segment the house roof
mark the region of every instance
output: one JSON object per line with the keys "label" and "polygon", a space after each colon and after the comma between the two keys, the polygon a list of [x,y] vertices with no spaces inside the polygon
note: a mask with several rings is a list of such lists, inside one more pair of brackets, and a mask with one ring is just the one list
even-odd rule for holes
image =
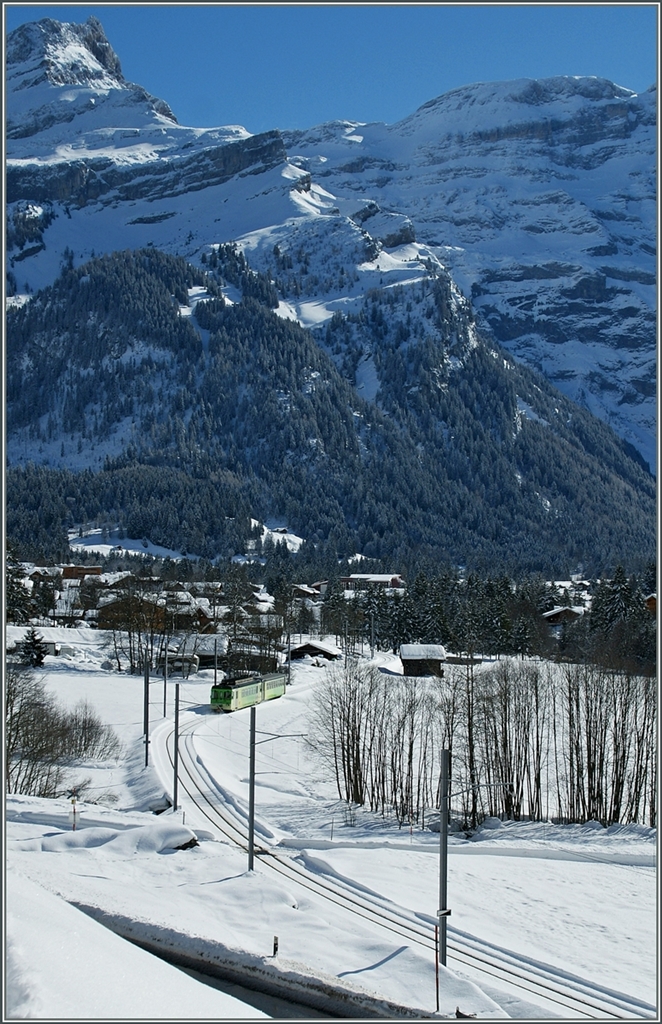
{"label": "house roof", "polygon": [[437,660],[446,660],[447,655],[445,649],[442,645],[424,644],[402,644],[400,647],[400,656],[401,660],[426,660],[430,661]]}
{"label": "house roof", "polygon": [[308,640],[299,644],[291,646],[291,653],[305,649],[312,649],[327,657],[331,657],[336,658],[341,654],[341,650],[334,644],[317,640]]}
{"label": "house roof", "polygon": [[546,619],[559,615],[564,612],[569,613],[576,617],[581,617],[584,613],[585,609],[580,606],[564,606],[560,607],[555,607],[550,611],[543,613],[542,617]]}
{"label": "house roof", "polygon": [[216,652],[219,656],[225,654],[227,650],[228,640],[226,634],[192,634],[185,637],[182,642],[178,650],[178,654],[201,654],[214,655],[216,646]]}
{"label": "house roof", "polygon": [[401,580],[401,576],[395,573],[383,574],[360,574],[356,573],[342,578],[346,580],[362,580],[379,583],[388,583],[394,579]]}

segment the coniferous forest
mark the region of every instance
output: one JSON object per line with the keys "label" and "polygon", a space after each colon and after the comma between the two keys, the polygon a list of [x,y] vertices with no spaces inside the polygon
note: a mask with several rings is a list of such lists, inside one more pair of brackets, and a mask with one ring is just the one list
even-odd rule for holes
{"label": "coniferous forest", "polygon": [[[361,555],[396,568],[405,564],[459,565],[481,572],[606,573],[619,564],[638,572],[655,552],[655,482],[630,449],[609,428],[477,336],[470,308],[453,297],[450,281],[437,271],[415,289],[369,292],[359,314],[337,315],[315,334],[274,313],[278,295],[268,276],[252,272],[235,246],[220,246],[201,269],[153,249],[113,253],[76,268],[66,260],[58,280],[7,317],[7,536],[25,559],[64,557],[67,530],[92,521],[210,561],[243,552],[251,536],[251,518],[280,517],[322,559]],[[356,386],[356,366],[365,358],[372,359],[379,386],[373,402],[362,398]],[[241,301],[227,302],[221,290],[230,285],[242,294]],[[190,304],[195,288],[205,299]]]}

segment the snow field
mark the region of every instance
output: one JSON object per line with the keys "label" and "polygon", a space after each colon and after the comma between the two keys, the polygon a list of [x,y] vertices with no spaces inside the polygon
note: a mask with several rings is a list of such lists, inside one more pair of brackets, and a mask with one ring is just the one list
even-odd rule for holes
{"label": "snow field", "polygon": [[[125,742],[125,759],[105,766],[80,765],[75,775],[92,779],[80,803],[79,829],[72,834],[66,799],[8,798],[8,880],[15,906],[30,881],[62,910],[45,916],[39,933],[31,916],[8,918],[8,935],[13,944],[12,990],[15,1007],[35,1015],[70,1005],[48,957],[48,943],[59,942],[62,957],[76,957],[74,938],[52,937],[58,921],[80,913],[52,895],[90,908],[117,926],[190,948],[203,947],[218,957],[233,957],[263,973],[272,969],[273,936],[279,936],[279,970],[313,978],[351,990],[357,999],[385,999],[426,1012],[434,1011],[434,959],[432,951],[377,925],[274,871],[258,855],[254,873],[247,873],[247,859],[199,809],[186,791],[196,767],[217,808],[246,830],[248,800],[248,709],[229,715],[213,715],[207,706],[212,672],[181,680],[180,811],[155,818],[149,811],[172,792],[172,770],[165,747],[173,716],[174,681],[168,684],[166,720],[163,716],[163,681],[152,679],[150,765],[145,769],[142,739],[142,679],[100,669],[107,655],[71,641],[79,661],[46,658],[46,683],[68,707],[85,698]],[[508,823],[483,829],[467,840],[463,833],[451,835],[449,855],[449,972],[442,971],[442,1014],[454,1015],[455,1006],[482,1016],[542,1017],[551,1013],[535,999],[453,961],[452,944],[466,934],[506,951],[551,965],[561,976],[574,975],[654,1005],[656,988],[655,831],[639,826],[554,826],[548,823]],[[305,741],[311,698],[329,671],[305,661],[293,664],[292,684],[284,697],[256,708],[256,840],[326,884],[339,884],[346,893],[373,894],[431,928],[438,900],[438,833],[406,828],[340,803],[334,783]],[[128,978],[146,977],[142,953],[83,916],[90,951],[98,945],[92,934],[117,941],[135,967],[120,967]],[[116,991],[113,1018],[141,1015]],[[96,1018],[99,1005],[86,998],[87,985],[79,989],[83,1017]],[[375,660],[385,668],[399,672],[396,660],[384,653]],[[175,850],[193,831],[199,837],[197,847]],[[201,1006],[201,1018],[235,1016]],[[44,954],[25,960],[20,949],[39,949]],[[90,954],[88,975],[94,977],[96,959]],[[573,1015],[559,1006],[558,1017]]]}

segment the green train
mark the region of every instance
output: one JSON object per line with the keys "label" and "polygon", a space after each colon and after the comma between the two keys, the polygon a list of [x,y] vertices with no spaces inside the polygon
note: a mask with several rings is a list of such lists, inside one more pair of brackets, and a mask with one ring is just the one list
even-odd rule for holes
{"label": "green train", "polygon": [[283,673],[249,677],[233,681],[224,681],[211,687],[210,707],[216,712],[224,711],[229,712],[256,704],[282,696],[285,692],[287,680],[287,675]]}

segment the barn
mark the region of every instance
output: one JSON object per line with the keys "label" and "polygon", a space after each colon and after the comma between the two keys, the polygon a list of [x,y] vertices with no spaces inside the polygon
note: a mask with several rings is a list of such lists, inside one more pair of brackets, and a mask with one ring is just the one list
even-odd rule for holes
{"label": "barn", "polygon": [[321,657],[329,661],[335,660],[341,654],[340,649],[333,645],[319,641],[309,640],[293,647],[292,645],[289,656],[291,661],[307,657],[317,658]]}
{"label": "barn", "polygon": [[443,665],[447,657],[445,649],[442,645],[422,644],[402,644],[400,648],[400,657],[403,667],[404,676],[443,676]]}

